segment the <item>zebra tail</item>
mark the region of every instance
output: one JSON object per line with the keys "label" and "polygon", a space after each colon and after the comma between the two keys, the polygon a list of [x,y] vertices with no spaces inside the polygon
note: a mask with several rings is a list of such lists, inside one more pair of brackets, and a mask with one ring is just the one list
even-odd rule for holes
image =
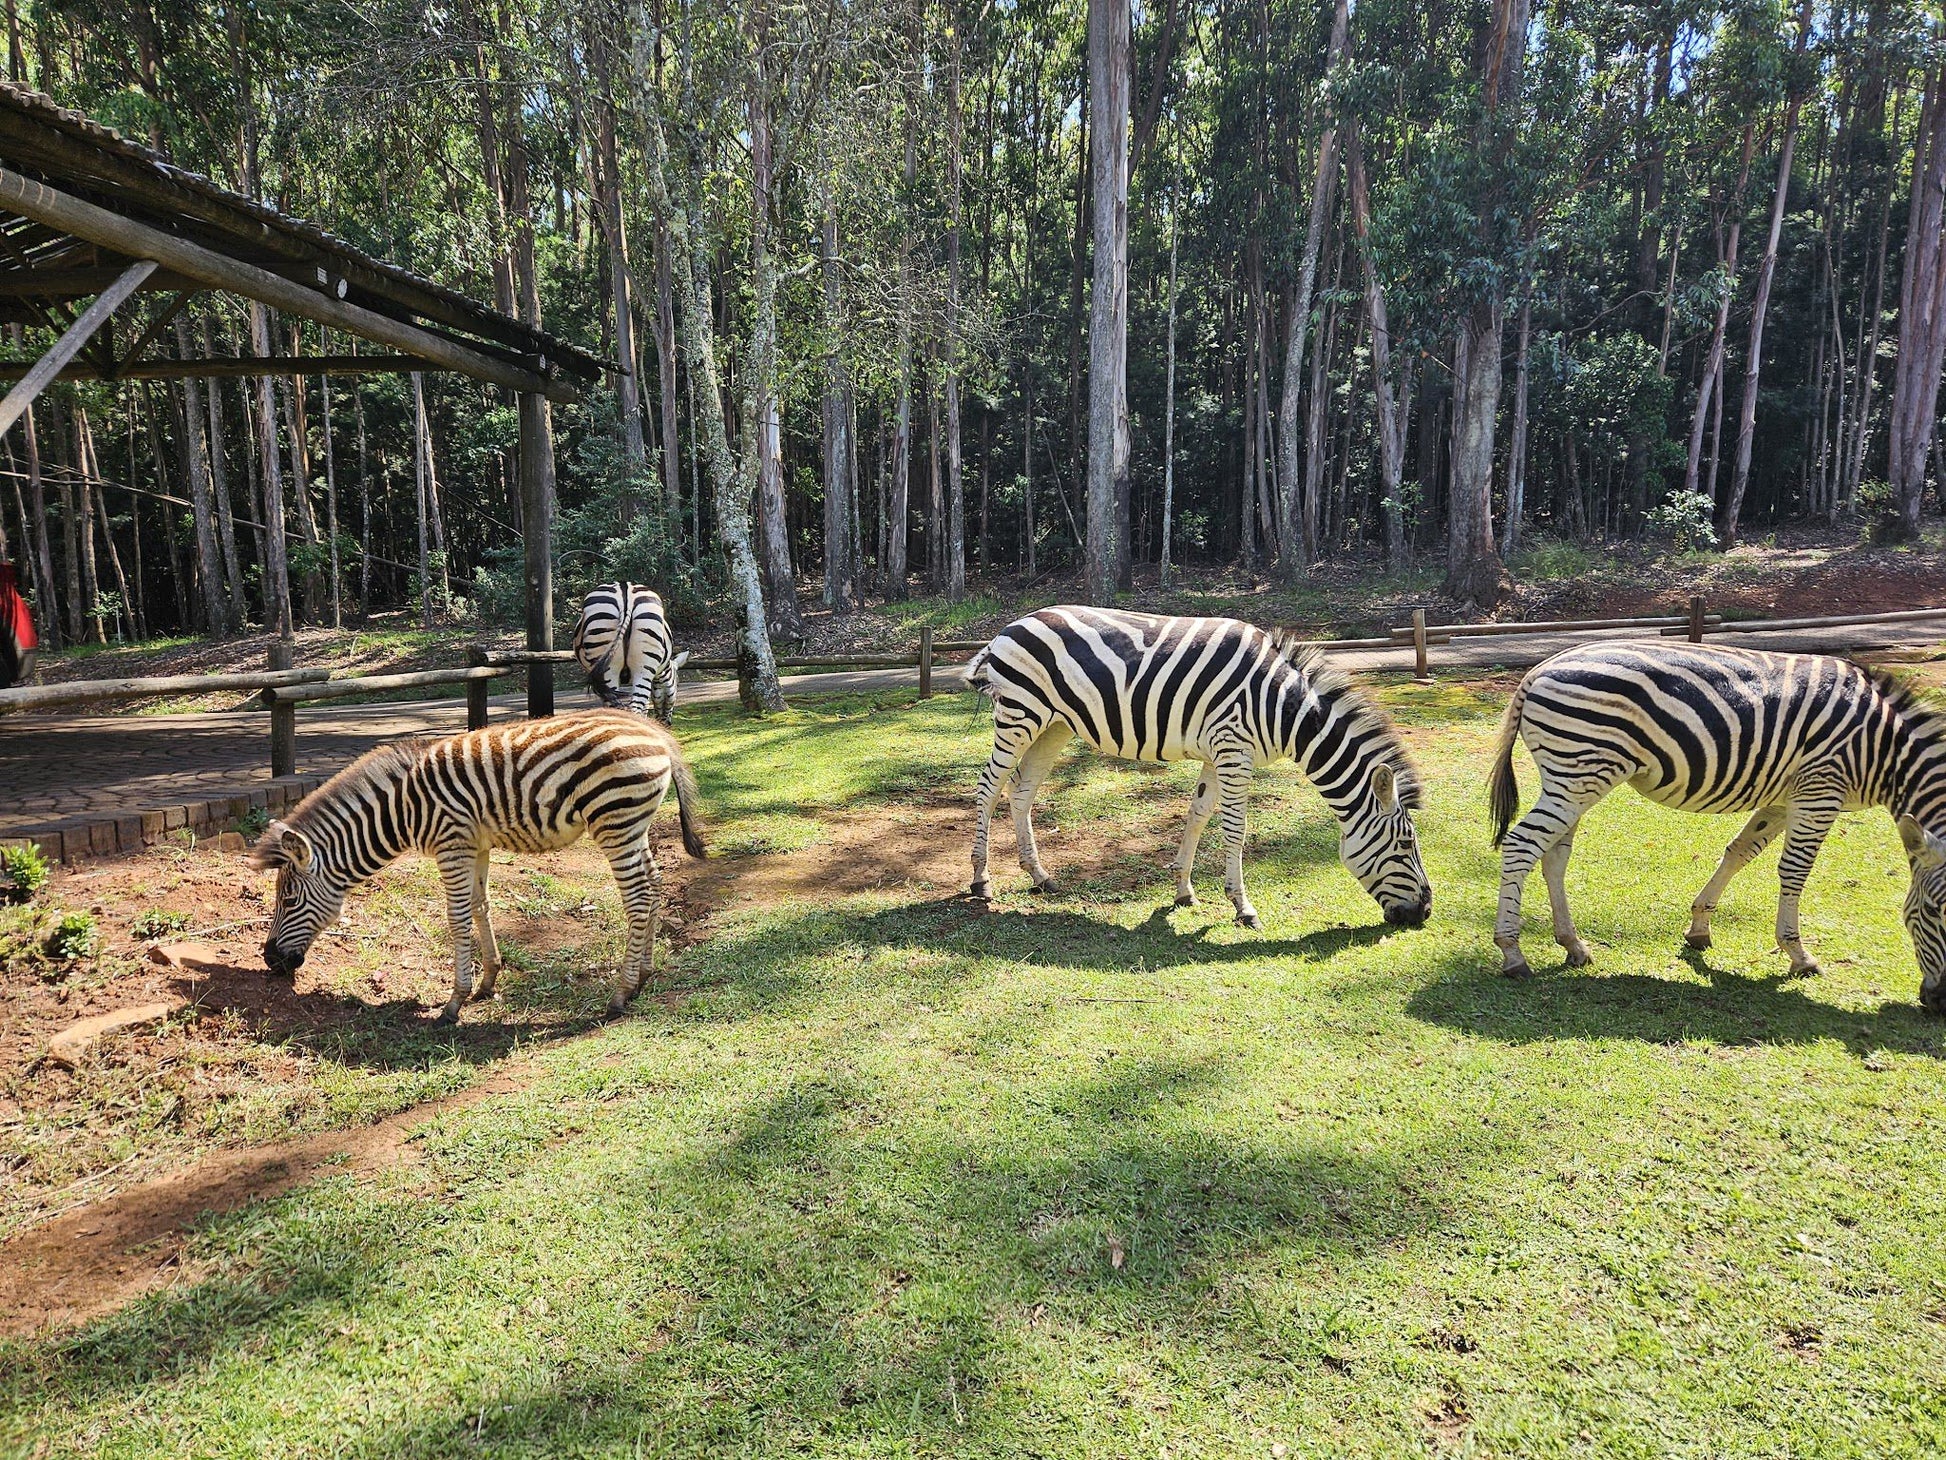
{"label": "zebra tail", "polygon": [[696,808],[699,793],[692,774],[673,735],[665,735],[665,747],[670,759],[672,776],[678,800],[679,816],[683,846],[689,856],[697,860],[705,859],[708,854]]}
{"label": "zebra tail", "polygon": [[1519,791],[1513,763],[1513,754],[1527,690],[1527,681],[1524,677],[1511,699],[1503,718],[1498,737],[1495,762],[1490,781],[1490,804],[1494,827],[1491,845],[1496,848],[1501,846],[1519,810]]}
{"label": "zebra tail", "polygon": [[977,691],[985,692],[987,685],[987,667],[992,647],[991,642],[976,652],[963,671],[965,682]]}

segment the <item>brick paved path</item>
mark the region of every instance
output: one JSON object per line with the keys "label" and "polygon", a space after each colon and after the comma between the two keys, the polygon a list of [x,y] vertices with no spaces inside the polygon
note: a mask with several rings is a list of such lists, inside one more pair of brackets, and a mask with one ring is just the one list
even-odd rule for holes
{"label": "brick paved path", "polygon": [[[147,716],[0,716],[0,841],[33,840],[63,859],[133,850],[181,827],[204,834],[228,828],[257,806],[275,813],[373,745],[408,734],[455,732],[465,727],[464,701],[457,699],[357,706],[301,706],[298,715],[298,776],[275,782],[269,775],[269,720],[262,710]],[[1762,648],[1831,652],[1938,647],[1942,632],[1936,624],[1908,624],[1776,634],[1711,636],[1716,641]],[[1434,672],[1451,674],[1530,666],[1589,635],[1464,639],[1433,649]],[[788,695],[894,689],[916,684],[916,668],[784,677]],[[1348,652],[1338,661],[1356,670],[1411,668],[1410,649]],[[685,683],[681,702],[695,706],[735,700],[733,681]],[[556,699],[563,710],[592,706],[593,698],[564,677]],[[521,714],[521,694],[493,698],[495,720]],[[957,690],[963,685],[957,666],[942,666],[934,672],[938,690]]]}

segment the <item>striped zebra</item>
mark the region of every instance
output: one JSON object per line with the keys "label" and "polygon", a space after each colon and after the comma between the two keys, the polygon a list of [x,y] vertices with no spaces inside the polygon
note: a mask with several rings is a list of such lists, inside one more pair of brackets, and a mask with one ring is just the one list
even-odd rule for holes
{"label": "striped zebra", "polygon": [[277,872],[275,909],[262,954],[271,973],[292,976],[320,930],[336,922],[348,891],[409,850],[434,857],[444,886],[454,947],[455,987],[437,1022],[450,1025],[473,991],[476,931],[482,972],[476,996],[490,997],[501,965],[485,890],[491,848],[538,852],[562,848],[589,834],[607,856],[621,893],[628,924],[627,949],[609,1011],[619,1014],[653,970],[661,876],[649,837],[650,820],[673,782],[677,794],[683,845],[692,858],[706,855],[695,817],[696,791],[676,740],[664,727],[630,711],[601,710],[487,728],[452,737],[403,739],[368,752],[309,796],[284,820],[272,822],[253,850],[254,866]]}
{"label": "striped zebra", "polygon": [[1418,804],[1420,782],[1393,727],[1312,647],[1231,619],[1157,616],[1077,606],[1052,607],[1014,621],[976,655],[965,675],[992,696],[996,745],[978,783],[972,894],[987,897],[988,831],[1001,789],[1009,790],[1020,860],[1038,892],[1051,890],[1051,880],[1038,855],[1030,816],[1033,800],[1063,748],[1077,735],[1102,754],[1140,761],[1200,760],[1206,765],[1190,803],[1188,821],[1175,862],[1178,907],[1195,905],[1192,871],[1197,844],[1220,799],[1226,852],[1225,886],[1244,927],[1261,927],[1242,878],[1247,790],[1255,768],[1289,757],[1300,766],[1340,822],[1340,858],[1395,924],[1418,926],[1430,912],[1432,892],[1419,856],[1411,812]]}
{"label": "striped zebra", "polygon": [[[1946,717],[1889,679],[1834,657],[1654,643],[1606,643],[1565,650],[1526,674],[1504,717],[1490,788],[1495,845],[1503,847],[1503,874],[1495,936],[1509,976],[1530,972],[1518,944],[1522,890],[1537,861],[1545,874],[1556,936],[1573,968],[1590,962],[1569,912],[1563,881],[1578,820],[1607,793],[1625,783],[1661,805],[1701,812],[1744,812],[1749,818],[1694,901],[1686,942],[1696,949],[1709,947],[1711,914],[1730,880],[1782,832],[1776,939],[1798,976],[1818,971],[1799,938],[1798,901],[1822,842],[1841,811],[1885,805],[1896,819],[1913,873],[1904,913],[1922,971],[1921,1002],[1946,1012]],[[1516,735],[1528,746],[1543,781],[1537,803],[1515,823],[1519,797],[1512,760]]]}
{"label": "striped zebra", "polygon": [[640,584],[615,582],[599,586],[588,595],[574,631],[574,654],[589,676],[590,688],[606,705],[650,713],[667,724],[672,714],[680,669],[690,654],[673,654],[673,642],[660,595]]}

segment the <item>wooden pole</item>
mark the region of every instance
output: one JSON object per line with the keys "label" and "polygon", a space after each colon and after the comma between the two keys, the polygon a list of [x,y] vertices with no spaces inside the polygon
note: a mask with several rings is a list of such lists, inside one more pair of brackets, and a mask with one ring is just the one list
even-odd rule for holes
{"label": "wooden pole", "polygon": [[[488,695],[490,681],[483,678],[466,681],[467,707],[467,727],[469,731],[486,728],[489,714]],[[486,650],[477,645],[470,649],[468,656],[468,667],[485,667],[488,662]]]}
{"label": "wooden pole", "polygon": [[1432,678],[1429,668],[1426,611],[1422,608],[1413,610],[1412,636],[1415,662],[1414,677],[1417,683],[1432,683]]}
{"label": "wooden pole", "polygon": [[158,267],[154,260],[142,259],[127,269],[89,305],[45,355],[34,364],[0,403],[0,436],[4,434],[44,389],[80,351],[110,317]]}
{"label": "wooden pole", "polygon": [[1700,594],[1690,596],[1687,631],[1689,643],[1703,643],[1705,619],[1705,596]]}
{"label": "wooden pole", "polygon": [[269,705],[271,720],[271,765],[273,777],[285,777],[296,773],[295,753],[296,713],[296,701],[281,701],[271,698]]}
{"label": "wooden pole", "polygon": [[539,392],[552,399],[572,402],[579,394],[571,384],[472,349],[449,338],[365,308],[68,195],[5,168],[0,168],[0,202],[23,216],[108,249],[155,262],[208,287],[224,290],[421,358],[437,366],[520,392]]}
{"label": "wooden pole", "polygon": [[[531,651],[553,650],[553,599],[551,537],[555,489],[555,470],[550,413],[547,399],[538,393],[523,390],[518,397],[520,481],[525,554],[526,646]],[[551,662],[530,662],[527,669],[528,718],[547,718],[554,714],[554,682]]]}
{"label": "wooden pole", "polygon": [[932,697],[932,678],[934,629],[930,625],[921,627],[918,655],[919,683],[919,698],[924,699]]}

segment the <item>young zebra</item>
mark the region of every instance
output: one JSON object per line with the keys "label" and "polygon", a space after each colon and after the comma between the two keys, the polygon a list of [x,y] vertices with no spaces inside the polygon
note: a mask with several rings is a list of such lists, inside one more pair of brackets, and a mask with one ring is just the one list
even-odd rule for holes
{"label": "young zebra", "polygon": [[573,636],[576,660],[588,671],[590,687],[606,705],[650,713],[667,724],[672,714],[680,669],[690,656],[687,651],[672,656],[673,643],[660,595],[638,584],[617,582],[598,586],[586,599]]}
{"label": "young zebra", "polygon": [[1287,757],[1296,761],[1340,822],[1340,858],[1395,924],[1419,926],[1430,912],[1432,894],[1418,851],[1411,815],[1420,795],[1416,773],[1394,730],[1315,649],[1232,619],[1159,616],[1073,606],[1044,609],[1005,627],[968,665],[967,680],[991,694],[996,744],[977,789],[978,824],[972,854],[974,897],[989,896],[988,841],[994,804],[1009,782],[1020,862],[1039,892],[1052,886],[1038,855],[1031,820],[1032,801],[1062,750],[1075,734],[1101,753],[1141,761],[1204,761],[1174,868],[1178,907],[1195,904],[1192,871],[1197,844],[1220,798],[1226,850],[1225,884],[1242,925],[1261,927],[1241,876],[1248,786],[1255,768]]}
{"label": "young zebra", "polygon": [[452,1023],[473,990],[474,930],[483,967],[477,997],[490,997],[501,964],[485,893],[490,848],[535,852],[560,849],[589,834],[606,855],[620,888],[628,925],[627,949],[609,1012],[620,1013],[652,970],[660,899],[660,873],[649,838],[649,823],[673,781],[677,793],[684,850],[697,859],[707,854],[695,820],[695,788],[675,738],[664,727],[633,712],[604,710],[493,727],[446,738],[409,738],[371,750],[310,795],[284,821],[272,822],[252,852],[256,867],[277,870],[276,901],[263,959],[273,974],[294,975],[319,930],[336,922],[348,891],[409,850],[434,857],[446,892],[455,959],[454,989],[437,1022]]}
{"label": "young zebra", "polygon": [[[1563,880],[1579,818],[1622,783],[1663,805],[1701,812],[1749,812],[1749,819],[1694,902],[1687,942],[1696,949],[1710,946],[1710,915],[1731,878],[1783,832],[1776,938],[1796,975],[1818,971],[1799,939],[1798,900],[1822,842],[1841,810],[1885,805],[1896,818],[1913,873],[1904,913],[1923,973],[1921,1002],[1946,1012],[1946,719],[1893,682],[1837,658],[1650,642],[1597,644],[1564,651],[1527,673],[1503,719],[1491,788],[1495,846],[1503,846],[1503,876],[1495,936],[1509,976],[1530,972],[1518,943],[1522,887],[1538,860],[1547,881],[1555,933],[1571,967],[1590,962],[1568,910]],[[1534,806],[1514,825],[1519,799],[1511,755],[1518,734],[1541,769],[1542,789]]]}

